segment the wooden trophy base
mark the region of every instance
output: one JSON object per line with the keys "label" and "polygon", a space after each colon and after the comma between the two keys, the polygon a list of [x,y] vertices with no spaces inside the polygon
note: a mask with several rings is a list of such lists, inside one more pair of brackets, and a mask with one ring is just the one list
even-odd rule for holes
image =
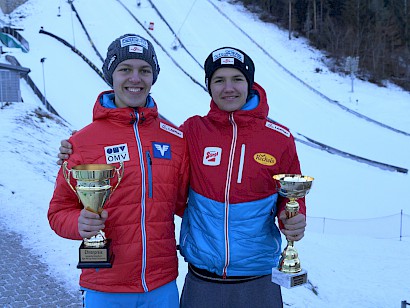
{"label": "wooden trophy base", "polygon": [[77,266],[78,269],[87,268],[112,268],[113,256],[112,252],[110,249],[111,244],[111,240],[108,238],[106,244],[102,247],[89,247],[85,246],[84,241],[79,248],[79,262]]}

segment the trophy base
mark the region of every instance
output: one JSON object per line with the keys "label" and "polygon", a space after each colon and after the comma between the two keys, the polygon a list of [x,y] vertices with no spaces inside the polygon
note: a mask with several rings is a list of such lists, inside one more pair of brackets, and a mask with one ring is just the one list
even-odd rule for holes
{"label": "trophy base", "polygon": [[108,238],[106,244],[102,247],[97,248],[95,247],[89,247],[85,246],[84,241],[79,248],[79,262],[77,266],[78,269],[87,268],[112,268],[113,256],[112,252],[110,248],[111,240]]}
{"label": "trophy base", "polygon": [[285,273],[280,271],[276,268],[272,268],[272,282],[273,282],[281,286],[289,289],[290,288],[296,287],[305,284],[307,281],[307,271],[302,269],[300,272],[296,273]]}

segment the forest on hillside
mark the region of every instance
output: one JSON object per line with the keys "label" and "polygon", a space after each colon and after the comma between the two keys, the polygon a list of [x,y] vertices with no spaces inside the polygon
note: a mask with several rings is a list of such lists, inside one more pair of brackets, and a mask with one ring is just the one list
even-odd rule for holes
{"label": "forest on hillside", "polygon": [[257,14],[262,21],[274,23],[289,31],[289,38],[300,36],[306,37],[312,46],[325,52],[327,56],[327,64],[332,70],[355,75],[359,78],[381,85],[388,80],[400,86],[410,92],[410,0],[231,0],[235,2],[240,2],[249,10]]}

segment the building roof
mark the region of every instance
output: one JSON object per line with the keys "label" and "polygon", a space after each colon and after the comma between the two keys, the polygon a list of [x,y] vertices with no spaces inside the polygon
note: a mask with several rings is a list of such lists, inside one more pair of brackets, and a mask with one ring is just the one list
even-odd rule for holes
{"label": "building roof", "polygon": [[29,73],[31,69],[27,68],[4,63],[0,63],[0,69],[4,69],[14,71],[16,71],[20,73],[20,75],[25,75]]}

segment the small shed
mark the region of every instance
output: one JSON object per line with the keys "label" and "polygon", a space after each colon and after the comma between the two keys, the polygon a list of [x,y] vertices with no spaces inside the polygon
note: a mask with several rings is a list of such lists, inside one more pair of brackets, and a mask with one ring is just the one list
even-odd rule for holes
{"label": "small shed", "polygon": [[3,63],[0,63],[0,102],[21,102],[20,78],[25,77],[30,71],[30,69],[19,66],[12,65]]}

